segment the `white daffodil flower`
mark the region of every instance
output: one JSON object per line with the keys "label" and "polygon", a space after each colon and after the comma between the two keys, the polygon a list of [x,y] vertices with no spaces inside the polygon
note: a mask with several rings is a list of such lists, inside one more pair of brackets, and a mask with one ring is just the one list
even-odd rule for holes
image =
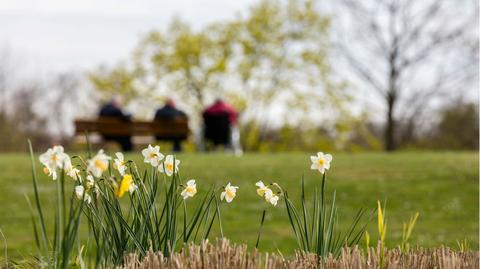
{"label": "white daffodil flower", "polygon": [[146,163],[150,163],[152,166],[157,167],[160,163],[161,160],[163,160],[164,156],[161,152],[160,154],[160,147],[158,146],[152,147],[149,143],[148,147],[142,150],[142,154],[144,157],[144,162]]}
{"label": "white daffodil flower", "polygon": [[102,176],[103,172],[105,172],[108,168],[108,163],[111,158],[104,153],[103,149],[102,149],[98,151],[98,153],[90,160],[88,160],[88,164],[87,169],[92,175],[98,178]]}
{"label": "white daffodil flower", "polygon": [[183,191],[182,190],[181,194],[184,200],[190,197],[192,197],[197,193],[196,184],[194,179],[189,179],[191,180],[187,181],[187,185]]}
{"label": "white daffodil flower", "polygon": [[317,170],[321,173],[324,174],[326,169],[327,171],[330,167],[330,162],[333,160],[332,155],[328,154],[324,154],[323,152],[319,152],[318,151],[317,156],[312,156],[310,157],[312,162],[311,169],[313,170]]}
{"label": "white daffodil flower", "polygon": [[49,166],[44,166],[43,171],[47,176],[52,177],[53,180],[56,180],[57,178],[57,174],[56,170],[51,169]]}
{"label": "white daffodil flower", "polygon": [[133,183],[129,186],[129,190],[128,188],[130,194],[131,194],[138,189],[138,186],[134,183]]}
{"label": "white daffodil flower", "polygon": [[67,173],[72,179],[77,180],[81,182],[82,180],[80,173],[80,170],[74,167],[75,168],[73,168],[68,172]]}
{"label": "white daffodil flower", "polygon": [[262,181],[260,181],[255,184],[258,188],[257,190],[257,194],[262,197],[264,196],[266,191],[270,189],[267,186],[266,187]]}
{"label": "white daffodil flower", "polygon": [[64,170],[66,174],[70,177],[75,180],[82,181],[80,173],[80,170],[73,166],[70,160],[68,159],[64,164]]}
{"label": "white daffodil flower", "polygon": [[82,185],[79,185],[75,187],[75,194],[77,198],[77,199],[81,200],[83,196],[83,198],[85,202],[89,203],[91,202],[91,198],[89,194],[86,193],[84,194],[85,189],[84,188]]}
{"label": "white daffodil flower", "polygon": [[220,196],[221,200],[225,199],[227,203],[230,203],[235,198],[237,189],[240,187],[236,186],[232,186],[230,182],[229,182],[226,187],[225,187],[223,192],[222,192]]}
{"label": "white daffodil flower", "polygon": [[90,189],[95,186],[95,182],[93,176],[91,175],[87,175],[86,180],[86,185],[87,189]]}
{"label": "white daffodil flower", "polygon": [[279,199],[279,196],[272,191],[273,190],[267,189],[269,190],[265,191],[265,200],[274,206],[276,206]]}
{"label": "white daffodil flower", "polygon": [[117,158],[113,160],[115,161],[114,162],[113,167],[117,170],[118,170],[121,176],[125,175],[125,172],[127,168],[126,163],[128,163],[124,160],[124,156],[123,153],[119,152],[118,152],[116,153],[115,154]]}
{"label": "white daffodil flower", "polygon": [[92,189],[93,194],[95,194],[97,198],[98,198],[101,192],[101,190],[98,184],[95,184],[93,190]]}
{"label": "white daffodil flower", "polygon": [[42,164],[47,167],[51,170],[55,170],[58,168],[63,168],[64,164],[64,162],[69,161],[69,157],[65,152],[64,154],[64,150],[63,146],[55,146],[52,148],[50,148],[44,153],[39,156],[39,159]]}
{"label": "white daffodil flower", "polygon": [[167,155],[163,164],[159,165],[158,168],[159,172],[164,173],[168,176],[172,176],[173,172],[178,173],[178,168],[180,161],[181,160],[176,160],[173,155]]}
{"label": "white daffodil flower", "polygon": [[57,169],[61,168],[60,169],[69,164],[71,165],[70,159],[68,155],[64,152],[64,148],[61,146],[55,146],[50,148],[44,153],[39,156],[39,160],[44,166],[44,173],[56,180],[57,176]]}

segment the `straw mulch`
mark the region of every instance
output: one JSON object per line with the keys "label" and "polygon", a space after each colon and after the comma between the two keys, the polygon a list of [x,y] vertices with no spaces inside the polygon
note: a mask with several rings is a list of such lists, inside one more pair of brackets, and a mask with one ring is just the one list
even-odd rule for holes
{"label": "straw mulch", "polygon": [[220,240],[213,244],[206,242],[200,245],[189,245],[179,252],[166,259],[161,253],[149,252],[142,262],[135,254],[128,255],[125,259],[125,265],[116,269],[147,269],[168,268],[183,269],[190,268],[194,269],[215,268],[236,268],[240,269],[261,268],[269,269],[286,268],[290,269],[305,268],[348,268],[352,269],[377,268],[411,269],[436,268],[456,269],[467,268],[479,268],[479,252],[475,251],[465,252],[458,252],[448,248],[426,249],[418,248],[402,254],[399,249],[395,249],[386,251],[382,267],[380,261],[379,248],[370,248],[368,252],[357,249],[344,249],[338,258],[330,257],[318,261],[315,255],[298,252],[292,257],[286,258],[279,254],[260,253],[256,250],[248,250],[246,245],[238,245],[232,244],[227,240]]}

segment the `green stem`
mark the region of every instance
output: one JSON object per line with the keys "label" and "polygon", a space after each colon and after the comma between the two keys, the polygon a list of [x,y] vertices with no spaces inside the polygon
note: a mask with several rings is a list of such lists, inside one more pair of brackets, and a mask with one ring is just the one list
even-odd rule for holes
{"label": "green stem", "polygon": [[215,195],[215,200],[217,213],[218,217],[220,230],[221,236],[221,238],[224,238],[223,228],[222,226],[220,210],[220,206],[218,202],[217,198]]}
{"label": "green stem", "polygon": [[255,247],[257,250],[259,245],[260,239],[260,237],[263,229],[264,219],[265,221],[266,210],[263,210],[260,226],[258,234],[257,239],[255,246]]}

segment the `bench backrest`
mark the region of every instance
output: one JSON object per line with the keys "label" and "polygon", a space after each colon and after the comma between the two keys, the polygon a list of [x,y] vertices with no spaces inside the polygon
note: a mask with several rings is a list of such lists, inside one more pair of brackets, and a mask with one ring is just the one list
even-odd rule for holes
{"label": "bench backrest", "polygon": [[78,135],[82,135],[86,133],[99,133],[103,135],[116,136],[155,136],[159,138],[179,138],[186,139],[189,133],[188,119],[184,118],[168,119],[160,119],[153,121],[123,121],[117,118],[103,117],[97,118],[99,119],[91,120],[79,119],[75,120],[75,133]]}

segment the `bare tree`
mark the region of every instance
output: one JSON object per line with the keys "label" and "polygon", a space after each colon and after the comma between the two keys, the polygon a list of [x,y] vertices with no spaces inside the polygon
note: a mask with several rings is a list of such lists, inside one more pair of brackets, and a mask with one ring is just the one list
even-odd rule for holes
{"label": "bare tree", "polygon": [[12,80],[13,81],[16,74],[16,67],[10,48],[6,46],[2,46],[4,47],[0,47],[0,115],[6,116],[8,109],[8,103],[9,105],[8,98],[11,93],[11,89],[13,86]]}
{"label": "bare tree", "polygon": [[[385,150],[390,151],[395,150],[401,140],[411,137],[418,121],[428,110],[431,104],[440,98],[450,97],[452,93],[460,93],[478,81],[478,1],[457,1],[435,0],[424,1],[402,0],[383,0],[369,1],[343,0],[341,5],[340,20],[344,14],[342,25],[349,35],[336,35],[335,44],[353,72],[353,77],[368,90],[368,98],[371,92],[380,99],[385,106],[385,127],[384,134]],[[398,122],[402,122],[402,132],[396,129]]]}
{"label": "bare tree", "polygon": [[79,108],[82,96],[81,81],[82,77],[78,74],[74,72],[64,72],[66,73],[61,73],[55,76],[51,83],[52,95],[50,101],[51,109],[57,113],[53,113],[54,117],[52,118],[50,126],[51,130],[58,140],[67,139],[72,133],[72,126],[75,115],[76,115],[75,110]]}

